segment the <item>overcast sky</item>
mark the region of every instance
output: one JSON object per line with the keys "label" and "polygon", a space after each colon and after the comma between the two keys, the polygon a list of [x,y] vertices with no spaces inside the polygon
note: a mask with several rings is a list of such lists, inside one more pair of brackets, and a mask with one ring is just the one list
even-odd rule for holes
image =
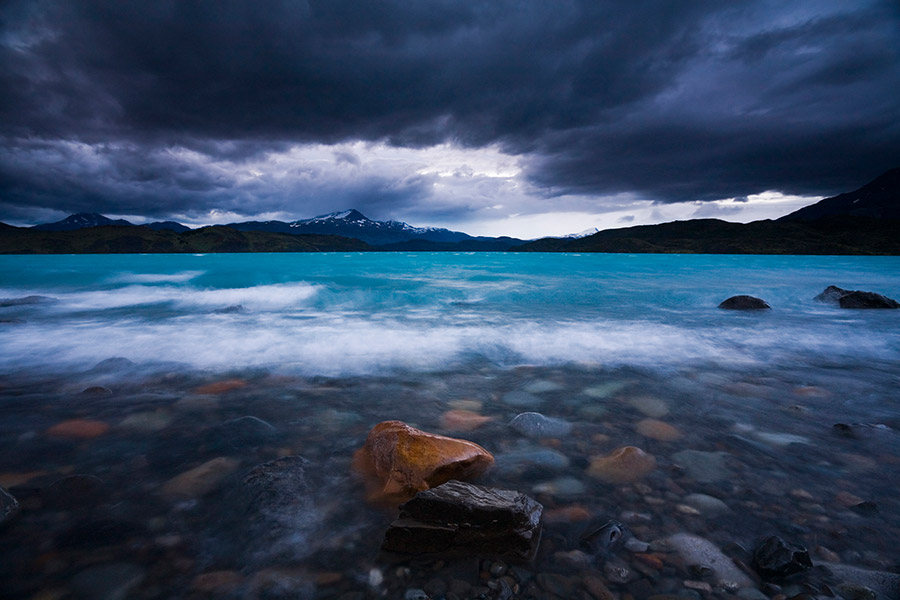
{"label": "overcast sky", "polygon": [[896,0],[701,0],[469,1],[393,0],[226,1],[155,0],[151,2],[4,0],[0,12],[0,220],[19,225],[56,220],[76,211],[98,212],[137,221],[171,219],[198,224],[265,218],[291,220],[355,207],[371,218],[449,227],[471,233],[527,237],[696,217],[748,220],[780,216],[814,200],[856,188],[900,163],[900,3]]}

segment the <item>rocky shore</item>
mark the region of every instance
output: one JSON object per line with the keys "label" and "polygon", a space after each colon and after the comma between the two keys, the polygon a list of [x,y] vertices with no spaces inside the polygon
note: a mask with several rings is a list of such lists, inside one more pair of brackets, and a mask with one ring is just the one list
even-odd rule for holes
{"label": "rocky shore", "polygon": [[[4,377],[0,449],[0,529],[0,594],[4,599],[229,598],[447,599],[742,600],[833,598],[867,600],[899,598],[900,428],[896,405],[896,371],[879,363],[845,373],[837,366],[798,365],[789,369],[697,369],[672,373],[584,366],[498,369],[485,365],[440,373],[337,379],[292,377],[262,372],[205,373],[157,367],[150,369],[115,358],[80,372],[61,375],[35,373]],[[449,484],[417,471],[411,487],[389,486],[392,505],[372,496],[372,482],[360,474],[361,449],[381,445],[369,435],[382,420],[403,421],[391,430],[462,441],[451,449],[467,453],[460,468],[437,464]],[[396,478],[397,462],[390,462],[379,491]]]}

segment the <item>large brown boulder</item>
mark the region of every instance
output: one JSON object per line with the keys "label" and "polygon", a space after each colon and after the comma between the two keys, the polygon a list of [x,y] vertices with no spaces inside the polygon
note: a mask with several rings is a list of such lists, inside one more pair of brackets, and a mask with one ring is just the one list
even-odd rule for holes
{"label": "large brown boulder", "polygon": [[371,430],[363,447],[354,454],[353,468],[366,479],[371,500],[398,503],[412,498],[416,493],[442,484],[451,480],[463,480],[477,477],[493,464],[494,457],[482,447],[472,442],[428,433],[417,429],[399,421],[385,421],[377,425]]}

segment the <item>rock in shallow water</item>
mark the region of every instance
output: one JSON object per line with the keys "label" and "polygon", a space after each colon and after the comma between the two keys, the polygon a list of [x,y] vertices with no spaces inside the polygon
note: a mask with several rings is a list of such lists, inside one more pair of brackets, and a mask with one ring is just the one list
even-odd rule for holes
{"label": "rock in shallow water", "polygon": [[528,560],[535,553],[540,536],[540,523],[543,506],[520,492],[485,487],[458,481],[450,481],[432,489],[421,492],[400,507],[400,516],[390,526],[385,535],[383,550],[410,553],[448,553],[501,555]]}
{"label": "rock in shallow water", "polygon": [[219,457],[210,460],[171,479],[162,486],[161,491],[163,496],[173,499],[184,499],[202,496],[216,489],[224,478],[233,472],[239,465],[238,461],[223,457]]}
{"label": "rock in shallow water", "polygon": [[712,482],[726,479],[731,475],[726,465],[723,453],[688,450],[684,450],[672,455],[672,460],[684,468],[688,476],[692,479],[699,482]]}
{"label": "rock in shallow water", "polygon": [[828,286],[824,291],[815,297],[816,300],[827,303],[836,304],[842,308],[870,308],[895,309],[900,308],[900,304],[895,300],[877,293],[854,290],[847,290],[834,286]]}
{"label": "rock in shallow water", "polygon": [[274,562],[290,563],[309,555],[313,550],[311,546],[313,532],[320,525],[321,515],[315,509],[310,487],[306,477],[307,461],[300,456],[286,456],[255,466],[236,487],[230,501],[238,523],[228,527],[226,534],[238,545],[247,562],[270,564]]}
{"label": "rock in shallow water", "polygon": [[588,471],[588,475],[612,483],[625,483],[637,481],[656,469],[656,459],[639,448],[631,446],[627,446],[617,449],[608,455],[592,459]]}
{"label": "rock in shallow water", "polygon": [[700,565],[711,568],[715,576],[716,583],[727,587],[745,587],[753,585],[749,577],[740,570],[729,557],[724,554],[715,544],[698,536],[686,533],[680,533],[668,537],[667,541],[678,553],[682,558],[687,566]]}
{"label": "rock in shallow water", "polygon": [[399,421],[385,421],[377,425],[371,430],[363,447],[354,454],[353,466],[367,481],[370,499],[377,501],[399,502],[410,498],[419,492],[441,484],[453,479],[467,479],[480,475],[494,463],[494,457],[482,447],[472,442],[428,433],[417,429]]}
{"label": "rock in shallow water", "polygon": [[806,549],[797,545],[789,544],[777,536],[770,536],[757,546],[753,556],[753,562],[755,569],[765,578],[780,578],[802,572],[812,567],[812,562]]}
{"label": "rock in shallow water", "polygon": [[561,419],[549,417],[537,412],[523,412],[514,417],[510,423],[510,427],[523,435],[534,438],[554,438],[566,436],[571,432],[572,428],[571,424]]}
{"label": "rock in shallow water", "polygon": [[770,309],[771,307],[762,299],[747,295],[736,295],[725,300],[718,305],[719,309],[740,310],[757,310]]}

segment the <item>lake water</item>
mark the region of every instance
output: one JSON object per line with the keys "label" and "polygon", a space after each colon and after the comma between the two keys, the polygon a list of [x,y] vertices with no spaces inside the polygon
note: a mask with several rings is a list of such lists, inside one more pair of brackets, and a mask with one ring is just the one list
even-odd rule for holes
{"label": "lake water", "polygon": [[[598,579],[618,598],[671,594],[692,600],[735,593],[687,569],[685,557],[659,541],[678,533],[696,534],[747,565],[758,538],[773,534],[809,549],[814,564],[836,563],[887,573],[900,567],[900,310],[846,310],[812,300],[829,284],[900,298],[900,257],[721,256],[687,255],[340,253],[294,254],[0,256],[0,482],[22,505],[18,518],[1,527],[0,591],[4,597],[78,597],[401,598],[422,593],[434,598],[596,597]],[[535,561],[517,565],[476,557],[454,560],[386,555],[377,549],[392,512],[368,504],[349,462],[373,425],[394,418],[428,431],[476,441],[494,454],[498,462],[478,483],[526,492],[545,506],[544,538]],[[243,476],[256,465],[287,454],[305,457],[306,500],[290,509],[290,533],[250,531],[232,511]],[[629,444],[654,455],[657,468],[636,482],[612,483],[592,474],[591,461]],[[577,537],[591,517],[622,520],[635,542],[604,557],[577,555]],[[769,598],[835,590],[840,583],[818,572],[806,579],[745,587]],[[568,421],[572,432],[552,439],[526,436],[507,424],[525,410]],[[717,309],[719,302],[738,293],[764,298],[773,310],[742,312]],[[171,493],[180,475],[207,464],[206,484]],[[468,432],[446,418],[455,409],[491,418]],[[77,432],[53,429],[75,419]],[[630,572],[621,582],[609,565]],[[636,541],[658,542],[640,553]]]}

